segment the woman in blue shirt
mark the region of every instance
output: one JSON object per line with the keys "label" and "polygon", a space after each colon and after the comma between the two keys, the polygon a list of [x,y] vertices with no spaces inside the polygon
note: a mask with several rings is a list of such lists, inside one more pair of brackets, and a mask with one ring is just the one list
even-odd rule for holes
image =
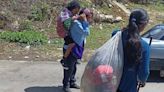
{"label": "woman in blue shirt", "polygon": [[143,9],[136,9],[132,11],[129,19],[129,23],[127,27],[126,28],[122,30],[122,36],[124,55],[124,65],[123,72],[119,87],[117,92],[137,92],[137,86],[138,82],[145,84],[146,81],[149,75],[149,53],[149,47],[148,43],[147,43],[143,40],[142,39],[140,35],[140,32],[142,32],[146,26],[148,22],[149,18],[147,12]]}
{"label": "woman in blue shirt", "polygon": [[[71,50],[70,54],[62,61],[63,63],[64,70],[63,87],[64,92],[71,92],[70,88],[74,88],[79,89],[80,87],[75,83],[76,81],[75,76],[77,67],[76,69],[76,67],[77,59],[81,59],[83,54],[84,46],[86,38],[90,33],[89,28],[89,22],[91,21],[92,17],[92,13],[89,9],[85,8],[80,11],[79,16],[80,16],[78,20],[75,20],[72,24],[71,28],[70,29],[70,33],[71,39],[72,39],[74,44],[75,44]],[[68,49],[68,45],[64,45],[64,54],[67,49]]]}

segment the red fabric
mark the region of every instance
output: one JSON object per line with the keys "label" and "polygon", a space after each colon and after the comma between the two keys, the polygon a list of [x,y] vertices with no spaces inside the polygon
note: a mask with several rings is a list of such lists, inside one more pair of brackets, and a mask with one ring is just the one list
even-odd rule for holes
{"label": "red fabric", "polygon": [[93,84],[97,85],[101,85],[102,83],[106,83],[111,81],[113,76],[113,68],[111,66],[107,65],[101,65],[99,66],[94,70],[92,76],[93,74],[92,79]]}
{"label": "red fabric", "polygon": [[56,26],[57,33],[59,37],[64,38],[65,37],[67,33],[66,32],[63,24],[60,17],[58,17],[57,22],[57,28]]}

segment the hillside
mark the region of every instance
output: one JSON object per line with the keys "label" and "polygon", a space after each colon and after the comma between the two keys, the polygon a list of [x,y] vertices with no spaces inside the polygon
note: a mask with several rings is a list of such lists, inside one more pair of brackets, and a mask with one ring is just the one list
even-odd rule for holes
{"label": "hillside", "polygon": [[[47,60],[54,61],[59,60],[62,56],[61,47],[62,49],[63,40],[56,35],[55,28],[55,20],[58,13],[64,6],[69,0],[0,0],[0,39],[1,43],[0,44],[0,59],[23,60],[43,60],[43,61]],[[90,7],[94,12],[94,22],[91,27],[91,35],[87,38],[86,51],[84,55],[84,61],[87,61],[96,48],[100,47],[104,43],[110,38],[111,32],[114,29],[118,29],[127,25],[128,17],[126,13],[116,5],[111,3],[106,4],[106,2],[101,6],[97,5],[96,7],[93,3],[93,1],[87,0],[79,0],[80,4],[84,7]],[[119,3],[124,6],[129,10],[141,7],[147,10],[150,16],[150,22],[148,26],[145,31],[150,28],[154,25],[164,22],[164,4],[153,5],[155,4],[146,5],[136,4],[127,2],[124,4]],[[115,21],[116,18],[121,18],[120,22]]]}

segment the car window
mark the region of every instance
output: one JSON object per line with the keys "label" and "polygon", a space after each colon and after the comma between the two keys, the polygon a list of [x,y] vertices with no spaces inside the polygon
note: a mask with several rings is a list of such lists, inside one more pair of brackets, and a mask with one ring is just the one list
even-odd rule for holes
{"label": "car window", "polygon": [[164,40],[164,36],[162,36],[160,40]]}
{"label": "car window", "polygon": [[159,29],[153,29],[151,30],[142,36],[147,38],[151,37],[149,36],[153,37],[160,33],[161,30]]}
{"label": "car window", "polygon": [[142,37],[148,38],[152,37],[154,39],[164,39],[163,37],[164,33],[164,25],[158,25],[156,26],[155,26],[142,35]]}
{"label": "car window", "polygon": [[163,32],[160,28],[157,29],[152,30],[147,34],[147,38],[153,37],[151,38],[155,39],[160,39],[163,35],[162,36]]}
{"label": "car window", "polygon": [[150,31],[150,35],[152,35],[152,36],[157,34],[161,32],[162,30],[160,28]]}

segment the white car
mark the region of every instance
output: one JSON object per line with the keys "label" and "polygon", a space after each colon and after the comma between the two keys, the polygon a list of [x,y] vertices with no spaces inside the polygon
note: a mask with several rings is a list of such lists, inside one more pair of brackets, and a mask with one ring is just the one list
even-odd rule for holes
{"label": "white car", "polygon": [[158,25],[157,25],[152,28],[142,35],[143,38],[142,39],[146,41],[148,43],[150,43],[150,38],[152,38],[151,46],[151,50],[150,61],[151,59],[150,65],[150,69],[153,70],[160,70],[160,76],[163,77],[164,77],[164,24],[160,24]]}

